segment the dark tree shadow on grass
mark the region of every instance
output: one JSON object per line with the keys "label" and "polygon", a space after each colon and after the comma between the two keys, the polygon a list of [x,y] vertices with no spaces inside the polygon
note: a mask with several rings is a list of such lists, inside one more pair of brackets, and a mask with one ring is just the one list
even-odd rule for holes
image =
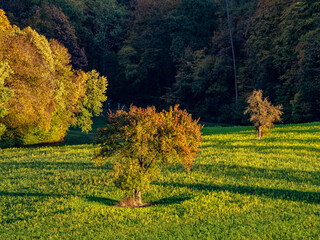
{"label": "dark tree shadow on grass", "polygon": [[88,196],[86,197],[85,197],[88,201],[93,202],[95,202],[109,206],[115,206],[119,201],[112,199],[104,197]]}
{"label": "dark tree shadow on grass", "polygon": [[240,186],[224,185],[218,186],[220,185],[193,184],[171,183],[165,183],[153,183],[155,184],[165,186],[182,187],[186,187],[193,190],[206,191],[213,191],[217,192],[224,191],[241,194],[247,195],[262,196],[274,199],[279,199],[292,201],[303,202],[314,204],[320,204],[320,192],[306,192],[294,190],[278,189],[266,188],[260,187]]}
{"label": "dark tree shadow on grass", "polygon": [[63,197],[72,196],[70,195],[65,195],[48,193],[41,193],[23,192],[8,192],[0,191],[0,196],[5,196],[22,197]]}
{"label": "dark tree shadow on grass", "polygon": [[[320,153],[320,149],[315,147],[309,146],[310,145],[302,146],[290,145],[286,146],[274,145],[262,145],[264,146],[249,145],[247,144],[251,141],[247,140],[249,141],[234,141],[232,142],[237,142],[237,145],[232,145],[231,142],[232,144],[231,140],[229,143],[225,142],[218,142],[214,144],[212,144],[206,145],[201,147],[202,150],[205,150],[209,148],[218,148],[229,149],[230,151],[234,151],[237,149],[243,149],[252,150],[256,152],[267,153],[273,153],[278,150],[279,151],[283,151],[281,150],[288,151],[295,151],[297,155],[302,155],[305,153],[300,153],[301,150],[304,150],[315,153]],[[283,140],[284,143],[288,140]]]}
{"label": "dark tree shadow on grass", "polygon": [[[0,198],[1,196],[22,197],[37,197],[41,198],[52,197],[62,197],[67,198],[71,196],[76,196],[74,195],[68,195],[56,194],[48,193],[50,194],[45,193],[17,192],[8,192],[0,191]],[[193,197],[184,195],[185,196],[173,196],[166,198],[161,199],[150,204],[150,206],[155,205],[165,205],[178,204],[187,200],[189,200]],[[105,197],[89,196],[80,196],[78,197],[83,198],[90,202],[94,202],[102,204],[109,206],[116,206],[116,204],[120,202],[117,200]]]}
{"label": "dark tree shadow on grass", "polygon": [[318,131],[320,131],[320,123],[319,126],[312,126],[311,125],[312,129],[304,127],[304,129],[301,129],[297,130],[289,128],[285,129],[281,128],[280,129],[276,129],[276,131],[274,132],[281,133],[301,133],[299,134],[307,133],[311,133],[313,134],[317,132]]}
{"label": "dark tree shadow on grass", "polygon": [[208,174],[212,176],[230,176],[236,178],[248,177],[269,179],[272,180],[284,180],[288,182],[293,182],[301,184],[302,183],[306,183],[316,185],[320,185],[320,172],[318,171],[292,170],[294,169],[268,169],[249,166],[234,165],[230,165],[226,163],[220,162],[215,164],[209,165],[211,164],[199,164],[194,166],[191,171],[196,172]]}
{"label": "dark tree shadow on grass", "polygon": [[[77,195],[68,194],[64,195],[62,194],[46,193],[42,193],[22,192],[8,192],[0,191],[0,197],[2,196],[21,197],[37,197],[41,198],[54,197],[60,198],[62,197],[66,198],[70,197],[74,197]],[[104,197],[88,196],[78,196],[79,198],[83,198],[91,202],[96,202],[104,204],[108,206],[114,206],[118,201],[116,200]]]}
{"label": "dark tree shadow on grass", "polygon": [[[25,192],[27,193],[21,192],[8,192],[0,191],[0,197],[4,196],[17,197],[36,197],[40,198],[37,200],[40,200],[44,198],[53,197],[59,198],[63,197],[65,198],[72,197],[76,196],[74,195],[64,195],[60,194],[44,193],[37,193]],[[109,206],[114,206],[117,202],[116,200],[108,198],[103,197],[87,196],[80,196],[78,197],[83,198],[91,202],[96,202]],[[7,218],[4,222],[7,224],[11,224],[18,221],[26,221],[33,218],[35,216],[24,216],[26,217],[21,217]],[[45,214],[46,217],[51,216],[51,217],[59,214],[66,214],[71,211],[71,209],[67,209],[65,210],[61,210],[49,212],[50,213]],[[31,214],[33,213],[28,213]]]}
{"label": "dark tree shadow on grass", "polygon": [[[14,223],[18,221],[28,221],[28,220],[33,218],[35,216],[27,216],[23,217],[17,217],[13,218],[15,217],[8,218],[4,221],[6,224],[10,224]],[[70,210],[57,210],[59,211],[54,211],[50,213],[46,213],[45,216],[50,217],[52,217],[56,215],[62,214],[66,214],[70,212]]]}
{"label": "dark tree shadow on grass", "polygon": [[[231,165],[226,162],[221,161],[214,164],[197,164],[191,168],[191,172],[203,174],[207,175],[211,177],[229,177],[241,179],[242,178],[247,177],[259,179],[277,180],[281,180],[300,184],[305,183],[320,186],[320,172],[318,171],[295,170],[291,169],[273,169],[263,168],[248,166],[244,166],[233,164]],[[185,173],[185,169],[179,165],[175,166],[169,165],[165,170],[172,173]]]}
{"label": "dark tree shadow on grass", "polygon": [[47,169],[78,170],[84,170],[101,169],[110,170],[112,166],[108,162],[106,165],[102,166],[96,166],[92,163],[88,162],[58,162],[38,161],[34,161],[30,162],[0,162],[0,169],[17,169],[21,168],[40,169]]}
{"label": "dark tree shadow on grass", "polygon": [[[148,204],[147,206],[160,205],[165,205],[178,204],[187,200],[191,199],[191,197],[189,196],[172,196],[170,197],[161,199]],[[87,196],[86,198],[88,201],[95,202],[103,204],[110,206],[118,206],[116,205],[120,202],[119,201],[112,199],[103,197]]]}
{"label": "dark tree shadow on grass", "polygon": [[156,205],[165,205],[178,204],[191,199],[193,197],[189,196],[172,196],[170,197],[161,199],[157,201],[153,202]]}

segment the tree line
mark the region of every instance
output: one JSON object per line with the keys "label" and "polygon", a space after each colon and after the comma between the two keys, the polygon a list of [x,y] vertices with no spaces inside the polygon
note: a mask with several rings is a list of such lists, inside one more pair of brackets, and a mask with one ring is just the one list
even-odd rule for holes
{"label": "tree line", "polygon": [[[48,38],[54,38],[67,47],[71,55],[71,62],[74,69],[90,70],[95,68],[103,75],[108,76],[109,86],[108,96],[111,100],[128,105],[132,104],[140,106],[154,105],[160,108],[178,104],[203,120],[207,121],[229,123],[244,123],[248,120],[242,115],[246,105],[246,99],[254,89],[261,89],[274,104],[283,106],[283,122],[303,122],[320,120],[320,2],[315,0],[304,1],[282,0],[164,0],[160,1],[156,0],[38,0],[10,1],[0,0],[0,5],[7,13],[10,20],[20,27],[30,26]],[[236,105],[235,87],[238,89],[239,100]],[[229,9],[229,25],[226,17]],[[231,39],[234,47],[233,59]]]}

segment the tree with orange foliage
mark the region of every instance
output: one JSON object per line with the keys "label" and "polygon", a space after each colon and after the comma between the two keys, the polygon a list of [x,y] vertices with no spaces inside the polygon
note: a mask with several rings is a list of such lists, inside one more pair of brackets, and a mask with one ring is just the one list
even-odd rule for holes
{"label": "tree with orange foliage", "polygon": [[152,181],[159,175],[159,169],[161,165],[167,165],[171,163],[182,163],[188,173],[193,165],[193,161],[198,151],[202,141],[201,134],[202,125],[198,124],[198,120],[193,120],[191,115],[185,110],[179,110],[177,105],[168,111],[156,112],[154,107],[143,108],[131,107],[129,113],[123,110],[119,110],[115,113],[110,112],[108,116],[109,122],[106,128],[100,130],[98,140],[100,144],[100,148],[96,156],[96,164],[101,164],[107,159],[114,159],[113,171],[112,171],[116,187],[128,192],[126,196],[130,201],[125,201],[122,203],[133,206],[138,206],[142,205],[141,192],[147,189]]}
{"label": "tree with orange foliage", "polygon": [[244,114],[250,114],[250,119],[249,119],[254,125],[256,127],[258,140],[261,140],[263,135],[267,134],[269,128],[272,127],[274,122],[279,121],[281,120],[282,110],[281,112],[282,107],[281,105],[277,106],[273,106],[268,100],[267,98],[262,99],[262,90],[254,90],[251,96],[250,95],[247,101],[249,105],[245,111]]}
{"label": "tree with orange foliage", "polygon": [[[68,128],[72,125],[78,125],[84,131],[90,130],[92,122],[91,118],[100,114],[102,108],[102,104],[106,99],[105,93],[107,85],[107,79],[95,71],[86,73],[81,70],[73,70],[71,64],[71,57],[66,48],[61,44],[54,40],[48,41],[45,37],[29,27],[22,30],[14,26],[11,26],[3,11],[0,9],[0,64],[5,63],[0,70],[0,88],[5,87],[15,94],[9,98],[5,98],[5,92],[0,89],[0,108],[6,109],[6,116],[0,113],[0,125],[6,127],[6,131],[1,127],[4,139],[18,139],[26,144],[33,144],[45,142],[52,142],[61,141],[64,137]],[[13,144],[5,145],[0,137],[0,146],[11,146]],[[9,68],[12,74],[7,74]]]}

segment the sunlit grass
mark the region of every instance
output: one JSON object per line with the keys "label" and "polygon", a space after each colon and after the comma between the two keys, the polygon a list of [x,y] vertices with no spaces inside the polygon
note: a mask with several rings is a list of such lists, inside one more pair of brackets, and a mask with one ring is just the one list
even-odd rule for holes
{"label": "sunlit grass", "polygon": [[[143,201],[157,203],[151,207],[141,208],[124,208],[114,207],[115,203],[123,198],[123,193],[113,186],[107,172],[111,164],[104,167],[95,167],[91,161],[96,147],[90,144],[53,147],[6,149],[0,151],[0,239],[38,238],[49,239],[81,238],[98,239],[255,239],[319,239],[320,229],[320,123],[312,123],[297,125],[280,125],[275,127],[270,135],[258,142],[251,127],[204,127],[204,143],[191,174],[187,174],[181,166],[171,166],[163,171],[162,175],[151,185],[151,189],[143,195]],[[81,136],[75,131],[75,136],[72,141],[76,142],[76,138]]]}

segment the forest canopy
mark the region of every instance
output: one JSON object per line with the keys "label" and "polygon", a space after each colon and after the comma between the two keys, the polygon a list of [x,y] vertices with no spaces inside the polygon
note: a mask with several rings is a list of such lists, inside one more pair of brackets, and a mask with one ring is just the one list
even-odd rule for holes
{"label": "forest canopy", "polygon": [[9,19],[20,27],[30,26],[48,38],[55,38],[67,47],[71,55],[71,62],[74,68],[83,70],[96,69],[104,75],[108,76],[109,86],[109,99],[115,102],[128,105],[133,104],[143,107],[153,105],[160,109],[177,103],[195,116],[207,121],[231,123],[244,123],[248,120],[242,114],[246,106],[246,99],[254,89],[261,89],[274,105],[282,105],[284,113],[282,117],[284,122],[303,122],[319,120],[320,109],[320,3],[316,0],[295,1],[291,0],[229,0],[230,28],[234,43],[239,103],[236,107],[233,61],[229,29],[227,22],[226,1],[221,0],[67,0],[0,0],[0,5],[8,14]]}
{"label": "forest canopy", "polygon": [[94,71],[86,73],[81,70],[74,70],[70,63],[71,56],[63,45],[55,40],[48,41],[45,37],[29,27],[22,30],[16,26],[12,26],[6,17],[5,12],[0,9],[0,90],[1,94],[0,103],[0,134],[1,146],[11,146],[19,143],[32,144],[44,142],[50,142],[61,141],[64,137],[68,128],[72,125],[78,125],[85,131],[90,130],[92,116],[100,115],[102,104],[106,99],[104,94],[106,90],[107,80]]}

